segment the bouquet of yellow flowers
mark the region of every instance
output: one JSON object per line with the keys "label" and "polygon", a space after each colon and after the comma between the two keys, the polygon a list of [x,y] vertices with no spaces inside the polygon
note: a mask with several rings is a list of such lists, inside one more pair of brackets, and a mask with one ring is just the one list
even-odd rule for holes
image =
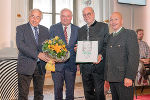
{"label": "bouquet of yellow flowers", "polygon": [[46,65],[46,70],[51,71],[55,71],[55,64],[52,63],[52,61],[59,62],[65,62],[68,58],[69,60],[70,54],[70,53],[67,49],[65,44],[64,41],[57,36],[54,37],[56,38],[52,38],[54,39],[44,41],[42,48],[42,51],[46,53],[52,60],[49,61]]}

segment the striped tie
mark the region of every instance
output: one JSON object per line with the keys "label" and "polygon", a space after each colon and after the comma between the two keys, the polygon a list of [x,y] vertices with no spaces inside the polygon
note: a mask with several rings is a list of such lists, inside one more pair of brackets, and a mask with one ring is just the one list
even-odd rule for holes
{"label": "striped tie", "polygon": [[35,33],[35,38],[37,45],[38,43],[38,32],[37,27],[34,27]]}
{"label": "striped tie", "polygon": [[67,30],[67,26],[65,26],[64,31],[65,38],[68,45],[68,41]]}

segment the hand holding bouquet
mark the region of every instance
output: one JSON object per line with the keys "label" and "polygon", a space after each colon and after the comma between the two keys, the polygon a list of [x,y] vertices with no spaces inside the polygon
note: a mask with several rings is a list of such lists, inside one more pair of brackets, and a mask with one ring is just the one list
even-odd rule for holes
{"label": "hand holding bouquet", "polygon": [[55,63],[53,63],[53,61],[56,62],[65,62],[68,58],[69,60],[70,54],[70,53],[67,49],[65,44],[64,41],[57,36],[54,36],[56,37],[50,40],[46,40],[43,44],[42,49],[43,53],[44,51],[48,56],[49,57],[52,59],[46,64],[46,70],[53,71],[55,71]]}

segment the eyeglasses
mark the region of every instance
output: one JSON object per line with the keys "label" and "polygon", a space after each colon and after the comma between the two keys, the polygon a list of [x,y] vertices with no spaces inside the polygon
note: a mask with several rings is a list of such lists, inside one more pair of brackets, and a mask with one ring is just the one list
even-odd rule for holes
{"label": "eyeglasses", "polygon": [[83,17],[91,16],[93,14],[89,12],[90,13],[84,14],[83,13]]}
{"label": "eyeglasses", "polygon": [[38,20],[42,19],[41,18],[40,16],[36,16],[32,15],[29,17],[34,18]]}

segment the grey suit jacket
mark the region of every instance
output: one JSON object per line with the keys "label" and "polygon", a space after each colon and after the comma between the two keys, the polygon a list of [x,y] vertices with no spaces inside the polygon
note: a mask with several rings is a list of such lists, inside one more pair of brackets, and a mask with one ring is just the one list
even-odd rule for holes
{"label": "grey suit jacket", "polygon": [[77,41],[78,29],[80,28],[72,24],[71,25],[71,34],[69,42],[69,44],[67,45],[64,34],[63,27],[61,23],[57,23],[57,24],[51,26],[50,29],[50,37],[53,38],[56,36],[59,36],[66,44],[67,51],[68,49],[70,52],[70,57],[66,62],[62,63],[56,63],[55,67],[56,69],[56,71],[62,71],[66,69],[69,69],[71,71],[76,72],[77,68],[76,69],[76,64],[75,60],[76,58],[76,54],[74,50],[75,45]]}
{"label": "grey suit jacket", "polygon": [[[29,23],[25,24],[22,25],[18,26],[17,25],[16,32],[17,30],[16,35],[16,42],[19,53],[18,55],[17,72],[21,74],[28,75],[32,75],[34,72],[35,68],[37,64],[38,56],[39,52],[42,52],[42,44],[45,40],[49,38],[48,28],[47,28],[43,26],[39,25],[39,38],[38,43],[39,41],[38,46],[36,43],[33,32]],[[44,62],[40,60],[42,66],[42,70],[45,74],[45,62]]]}
{"label": "grey suit jacket", "polygon": [[137,70],[139,62],[139,50],[137,38],[136,33],[134,31],[123,28],[122,28],[119,34],[118,35],[113,37],[112,34],[109,36],[108,43],[106,51],[106,60],[105,75],[105,79],[110,82],[123,82],[124,80],[124,78],[128,78],[134,80],[136,75]]}
{"label": "grey suit jacket", "polygon": [[[82,74],[82,72],[89,73],[91,72],[91,68],[90,68],[91,66],[93,70],[94,67],[96,69],[92,71],[94,71],[102,75],[101,76],[101,77],[99,78],[104,79],[104,68],[105,64],[104,66],[105,58],[105,53],[107,38],[109,34],[108,25],[104,23],[95,21],[89,28],[89,38],[90,36],[89,40],[92,41],[98,41],[98,54],[102,54],[103,58],[104,58],[99,64],[95,64],[89,63],[80,64],[80,68],[81,72]],[[79,29],[78,37],[78,41],[86,41],[87,39],[87,25],[85,25]]]}

